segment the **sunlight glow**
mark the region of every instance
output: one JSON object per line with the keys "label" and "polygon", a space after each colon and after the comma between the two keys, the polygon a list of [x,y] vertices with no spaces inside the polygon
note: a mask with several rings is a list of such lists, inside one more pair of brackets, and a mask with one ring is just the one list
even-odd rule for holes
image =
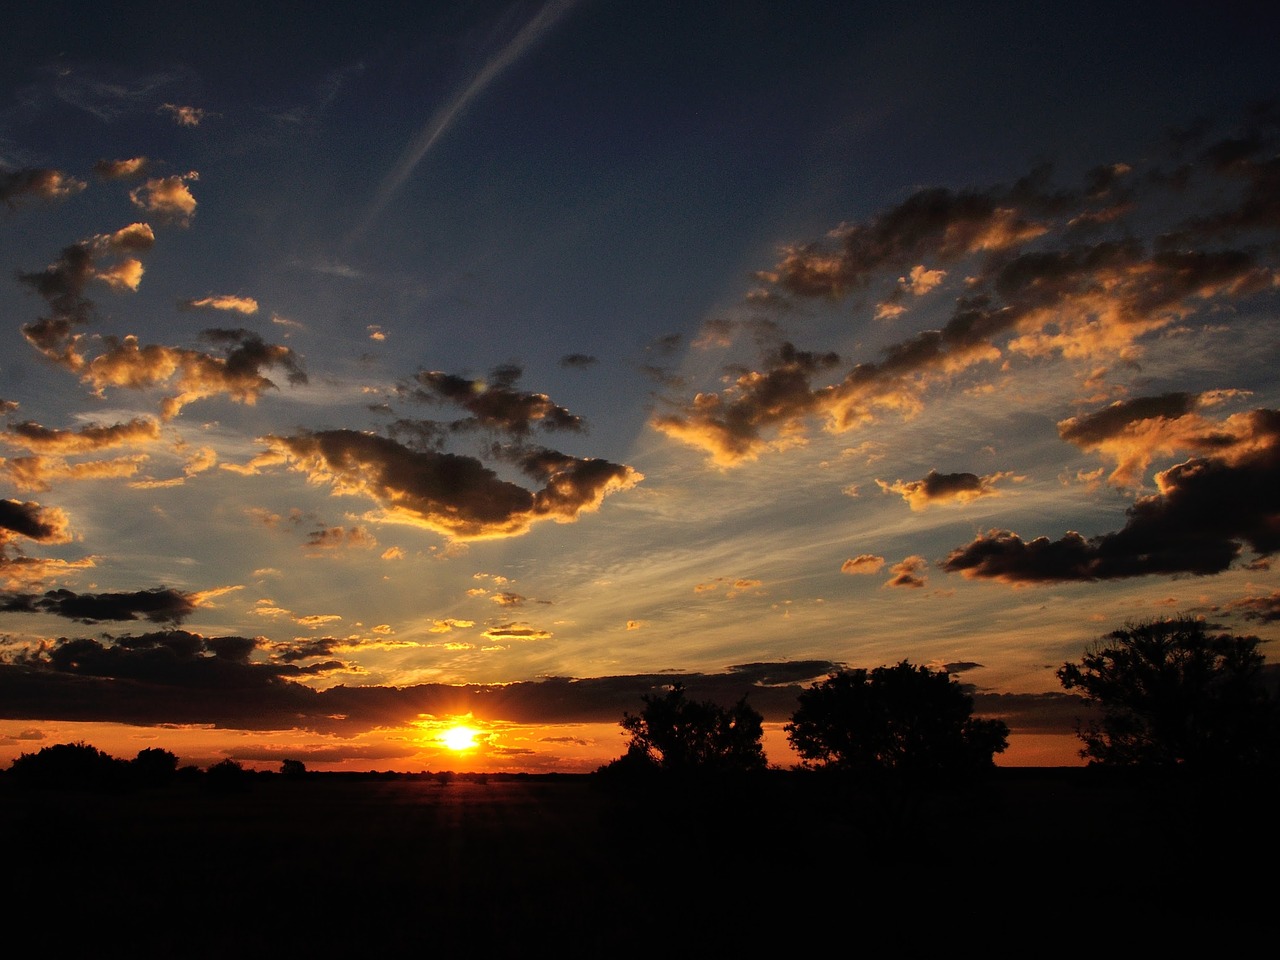
{"label": "sunlight glow", "polygon": [[440,735],[440,739],[448,749],[459,752],[474,748],[476,744],[475,739],[477,731],[472,728],[460,725],[450,728]]}

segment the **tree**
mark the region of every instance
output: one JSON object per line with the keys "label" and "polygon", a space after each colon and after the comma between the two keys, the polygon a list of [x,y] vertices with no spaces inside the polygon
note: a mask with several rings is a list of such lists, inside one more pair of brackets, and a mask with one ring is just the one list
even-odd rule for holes
{"label": "tree", "polygon": [[33,754],[23,753],[11,763],[9,770],[16,780],[41,786],[62,787],[92,787],[121,784],[127,767],[126,763],[82,741],[47,746]]}
{"label": "tree", "polygon": [[1085,745],[1079,754],[1092,764],[1137,766],[1234,767],[1276,762],[1280,745],[1277,708],[1262,679],[1264,661],[1257,637],[1209,633],[1205,622],[1185,616],[1131,622],[1088,645],[1080,663],[1066,662],[1056,673],[1064,689],[1082,691],[1086,701],[1101,707],[1102,718],[1078,727],[1077,733]]}
{"label": "tree", "polygon": [[695,701],[687,698],[682,684],[677,683],[667,694],[642,696],[645,706],[638,716],[625,713],[620,725],[632,736],[626,756],[629,767],[642,765],[642,758],[665,770],[680,772],[748,772],[766,769],[767,763],[763,748],[763,716],[747,704],[745,695],[731,708],[723,708],[711,701]]}
{"label": "tree", "polygon": [[129,764],[131,776],[137,781],[149,785],[166,783],[174,778],[178,765],[178,757],[169,751],[158,747],[141,749]]}
{"label": "tree", "polygon": [[288,777],[302,777],[307,773],[304,761],[293,759],[284,759],[281,763],[280,771],[281,775]]}
{"label": "tree", "polygon": [[1002,720],[972,718],[973,700],[948,673],[903,661],[895,666],[840,671],[799,694],[799,706],[783,729],[805,766],[864,772],[891,770],[912,773],[961,772],[992,767],[994,755],[1007,748],[1008,727]]}

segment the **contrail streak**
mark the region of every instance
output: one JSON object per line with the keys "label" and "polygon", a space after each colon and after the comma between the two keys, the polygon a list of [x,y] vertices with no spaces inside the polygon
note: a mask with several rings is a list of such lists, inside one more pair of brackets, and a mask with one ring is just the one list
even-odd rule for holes
{"label": "contrail streak", "polygon": [[579,0],[550,0],[520,31],[505,48],[486,64],[467,85],[437,111],[405,150],[396,166],[383,181],[368,211],[348,238],[348,243],[356,241],[363,236],[400,188],[461,111],[478,96],[505,70],[536,44]]}

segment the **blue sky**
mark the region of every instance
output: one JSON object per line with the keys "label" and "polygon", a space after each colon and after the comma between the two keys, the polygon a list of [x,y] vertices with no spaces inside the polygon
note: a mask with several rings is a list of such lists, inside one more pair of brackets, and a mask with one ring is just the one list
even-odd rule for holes
{"label": "blue sky", "polygon": [[[875,4],[337,3],[319,18],[304,5],[45,4],[8,11],[0,73],[0,303],[8,345],[0,354],[1,604],[0,751],[81,738],[125,756],[158,742],[190,759],[390,768],[590,769],[623,750],[617,720],[646,693],[681,678],[695,695],[749,699],[767,714],[770,759],[790,764],[781,730],[799,689],[837,668],[911,662],[949,669],[1014,730],[1004,763],[1075,763],[1077,701],[1061,691],[1052,671],[1124,621],[1185,613],[1270,640],[1280,603],[1269,556],[1276,548],[1277,79],[1272,45],[1251,4],[1224,4],[1212,19],[1166,6]],[[480,745],[465,756],[445,753],[438,733],[469,715]]]}

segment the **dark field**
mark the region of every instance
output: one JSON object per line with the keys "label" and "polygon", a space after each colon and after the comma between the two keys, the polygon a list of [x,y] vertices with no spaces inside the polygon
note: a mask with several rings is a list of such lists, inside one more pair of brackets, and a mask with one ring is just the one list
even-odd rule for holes
{"label": "dark field", "polygon": [[1162,944],[1237,954],[1259,933],[1275,943],[1278,790],[1263,779],[1200,781],[1094,775],[1100,771],[1002,769],[971,783],[859,786],[793,772],[709,783],[605,783],[591,776],[454,779],[257,775],[235,788],[215,791],[197,780],[123,790],[34,788],[0,781],[6,833],[3,891],[13,943],[23,928],[38,930],[40,947],[10,956],[230,957],[235,956],[560,956],[886,954],[942,943],[1000,946],[1034,942],[1077,952],[1091,941],[1139,950]]}

